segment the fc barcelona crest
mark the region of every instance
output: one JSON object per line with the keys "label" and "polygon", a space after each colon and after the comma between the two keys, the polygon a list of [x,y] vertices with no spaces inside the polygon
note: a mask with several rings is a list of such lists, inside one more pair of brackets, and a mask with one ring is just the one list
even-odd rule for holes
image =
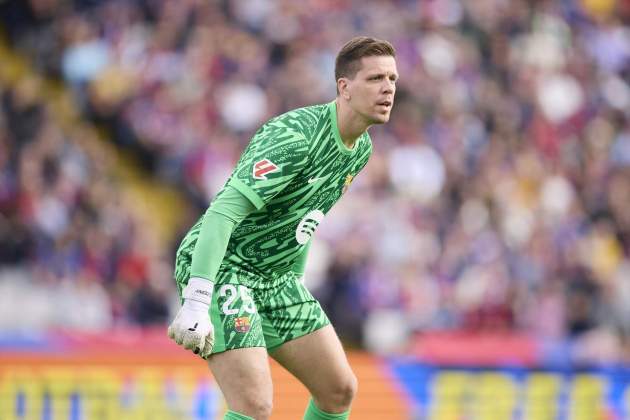
{"label": "fc barcelona crest", "polygon": [[346,177],[342,190],[342,194],[344,194],[347,190],[352,182],[354,177],[352,174],[348,174]]}
{"label": "fc barcelona crest", "polygon": [[234,323],[234,327],[235,331],[241,333],[245,333],[249,331],[251,327],[250,320],[249,316],[241,316],[243,317],[239,317],[235,318]]}

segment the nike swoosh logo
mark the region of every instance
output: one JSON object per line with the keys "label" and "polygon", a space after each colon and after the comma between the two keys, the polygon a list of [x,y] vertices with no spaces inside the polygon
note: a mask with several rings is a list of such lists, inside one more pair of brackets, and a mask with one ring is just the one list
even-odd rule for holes
{"label": "nike swoosh logo", "polygon": [[307,182],[309,183],[307,184],[311,184],[316,182],[322,179],[322,177],[311,177],[313,178],[309,178]]}

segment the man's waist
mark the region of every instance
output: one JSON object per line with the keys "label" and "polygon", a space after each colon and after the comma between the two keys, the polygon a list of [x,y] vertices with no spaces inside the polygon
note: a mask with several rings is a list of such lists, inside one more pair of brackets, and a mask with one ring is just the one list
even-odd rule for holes
{"label": "man's waist", "polygon": [[297,279],[298,275],[292,271],[289,267],[283,270],[263,270],[244,264],[235,264],[229,261],[224,260],[219,269],[217,275],[217,283],[227,282],[231,275],[236,275],[240,283],[248,287],[256,289],[271,289],[287,281],[293,281]]}

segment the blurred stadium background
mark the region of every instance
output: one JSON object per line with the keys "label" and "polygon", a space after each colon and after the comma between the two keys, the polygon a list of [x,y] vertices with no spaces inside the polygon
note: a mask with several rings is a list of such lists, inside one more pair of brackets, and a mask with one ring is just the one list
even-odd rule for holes
{"label": "blurred stadium background", "polygon": [[[391,123],[371,129],[375,150],[370,162],[318,232],[307,268],[307,284],[323,304],[348,349],[361,382],[353,419],[598,419],[630,419],[630,129],[630,0],[379,0],[0,0],[0,419],[218,419],[224,410],[222,399],[203,363],[165,340],[165,325],[178,307],[171,272],[177,242],[222,185],[253,131],[267,118],[299,106],[328,101],[334,96],[333,66],[336,52],[348,38],[363,33],[389,40],[397,47],[400,82]],[[274,365],[276,419],[299,419],[307,398],[305,390]]]}

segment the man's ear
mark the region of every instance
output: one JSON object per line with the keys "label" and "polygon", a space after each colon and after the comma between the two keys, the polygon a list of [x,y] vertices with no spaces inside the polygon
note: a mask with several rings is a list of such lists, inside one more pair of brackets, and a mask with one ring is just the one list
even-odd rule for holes
{"label": "man's ear", "polygon": [[346,100],[350,100],[351,98],[349,88],[349,81],[347,78],[343,77],[337,80],[337,89],[339,93],[340,97],[341,97]]}

